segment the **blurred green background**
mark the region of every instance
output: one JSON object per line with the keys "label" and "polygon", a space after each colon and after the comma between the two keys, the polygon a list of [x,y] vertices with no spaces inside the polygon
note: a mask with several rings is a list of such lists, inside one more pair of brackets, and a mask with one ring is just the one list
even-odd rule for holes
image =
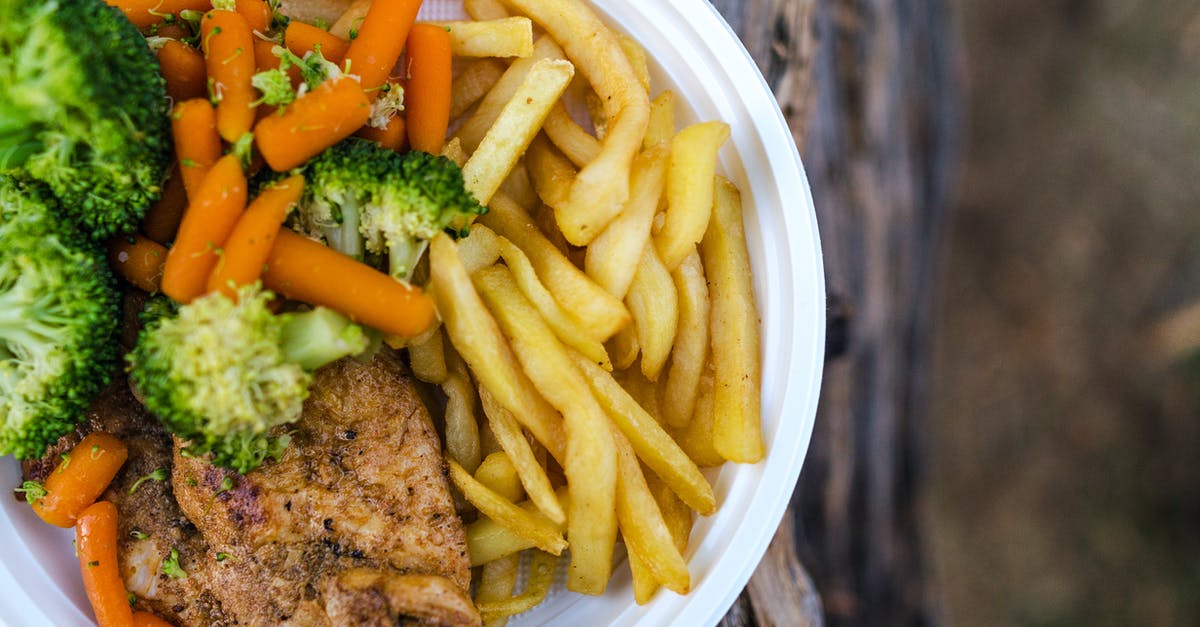
{"label": "blurred green background", "polygon": [[933,558],[950,625],[1200,625],[1200,367],[1171,360],[1170,353],[1187,349],[1187,337],[1160,342],[1157,332],[1173,313],[1200,299],[1200,2],[1176,0],[950,0],[960,20],[969,90],[966,166],[955,212],[938,321],[930,523]]}

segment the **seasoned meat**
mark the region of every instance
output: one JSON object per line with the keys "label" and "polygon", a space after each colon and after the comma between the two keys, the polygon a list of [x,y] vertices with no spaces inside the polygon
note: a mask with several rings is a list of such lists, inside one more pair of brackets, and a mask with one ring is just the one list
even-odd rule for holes
{"label": "seasoned meat", "polygon": [[[467,595],[470,575],[462,523],[456,515],[437,436],[424,405],[393,354],[384,353],[368,364],[346,359],[318,371],[302,418],[291,430],[292,442],[282,459],[243,476],[179,454],[179,448],[122,384],[112,386],[95,404],[79,431],[63,438],[42,460],[26,464],[26,476],[40,480],[54,468],[60,454],[93,429],[114,433],[130,446],[129,460],[103,497],[116,503],[120,514],[120,558],[128,589],[138,597],[137,605],[180,625],[394,625],[398,624],[479,625],[479,616]],[[169,577],[160,565],[174,550],[186,577]],[[170,481],[143,481],[131,495],[134,482],[158,468],[169,469]]]}

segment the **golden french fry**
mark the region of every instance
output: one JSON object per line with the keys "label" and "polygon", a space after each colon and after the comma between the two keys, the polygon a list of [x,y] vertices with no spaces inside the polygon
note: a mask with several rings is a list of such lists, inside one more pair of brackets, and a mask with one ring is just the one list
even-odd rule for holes
{"label": "golden french fry", "polygon": [[603,142],[607,135],[608,125],[608,120],[605,114],[604,104],[596,93],[589,88],[584,91],[583,98],[596,136],[599,141]]}
{"label": "golden french fry", "polygon": [[575,365],[584,376],[611,420],[627,439],[640,459],[660,477],[692,508],[704,515],[715,512],[715,498],[711,487],[698,468],[659,423],[642,408],[620,385],[610,374],[575,352],[573,356]]}
{"label": "golden french fry", "polygon": [[658,383],[649,380],[641,373],[640,369],[628,369],[617,373],[614,377],[625,391],[661,426],[667,426],[662,417]]}
{"label": "golden french fry", "polygon": [[552,454],[561,455],[567,446],[561,418],[520,370],[512,367],[516,359],[495,322],[476,293],[469,275],[458,256],[456,244],[445,234],[439,232],[430,243],[430,258],[432,290],[447,333],[454,347],[470,367],[480,384],[495,396],[496,400],[513,414]]}
{"label": "golden french fry", "polygon": [[516,246],[506,239],[499,238],[499,249],[508,267],[522,292],[538,310],[547,324],[563,343],[574,348],[609,371],[612,367],[601,340],[595,337],[591,328],[581,325],[566,313],[538,278],[527,256]]}
{"label": "golden french fry", "polygon": [[573,264],[578,267],[583,264],[576,262],[577,251],[583,249],[573,249],[562,234],[555,219],[553,210],[538,199],[530,206],[537,207],[536,212],[528,212],[533,222],[545,237]]}
{"label": "golden french fry", "polygon": [[533,52],[529,57],[519,59],[513,62],[479,103],[474,112],[453,135],[461,139],[464,150],[473,154],[508,102],[510,102],[536,62],[543,59],[565,59],[564,53],[551,37],[542,36],[535,42]]}
{"label": "golden french fry", "polygon": [[589,278],[558,250],[541,232],[526,212],[505,195],[498,194],[489,205],[490,211],[480,218],[481,222],[516,245],[526,254],[539,278],[565,310],[583,326],[591,329],[597,338],[607,339],[630,322],[630,315],[622,303]]}
{"label": "golden french fry", "polygon": [[489,454],[479,465],[474,474],[476,480],[506,499],[515,503],[521,501],[524,497],[525,493],[519,477],[515,468],[508,455],[504,451]]}
{"label": "golden french fry", "polygon": [[605,588],[611,572],[613,547],[617,531],[615,500],[617,473],[616,453],[609,422],[585,380],[572,364],[569,350],[563,346],[521,293],[509,271],[500,265],[480,271],[473,278],[526,372],[545,398],[562,413],[567,434],[568,453],[563,466],[571,493],[567,524],[571,545],[571,558],[568,577],[568,588],[581,593],[600,594]]}
{"label": "golden french fry", "polygon": [[[542,135],[537,135],[530,144],[525,156],[525,161],[530,180],[542,202],[556,210],[558,216],[558,207],[565,206],[570,193],[570,188],[576,174],[576,170],[569,160],[565,157]],[[559,224],[569,242],[573,238],[565,231],[574,226],[569,223],[564,224],[561,220]]]}
{"label": "golden french fry", "polygon": [[662,146],[655,146],[641,153],[634,161],[630,198],[621,214],[608,225],[588,246],[584,265],[586,273],[615,297],[624,300],[638,266],[638,262],[650,239],[652,222],[665,185],[668,150]]}
{"label": "golden french fry", "polygon": [[452,459],[448,459],[451,480],[462,492],[467,501],[473,504],[485,516],[515,533],[529,539],[538,548],[557,555],[567,547],[567,543],[563,538],[561,532],[554,524],[544,517],[530,513],[483,485]]}
{"label": "golden french fry", "polygon": [[710,361],[702,372],[698,390],[696,404],[691,418],[683,429],[673,431],[675,440],[697,466],[704,468],[720,466],[726,461],[716,449],[713,437],[713,430],[715,419],[713,408],[714,394],[713,375]]}
{"label": "golden french fry", "polygon": [[533,50],[532,23],[527,17],[506,17],[492,20],[436,22],[450,32],[452,53],[456,56],[465,57],[489,57],[504,58],[517,57],[522,58],[530,56]]}
{"label": "golden french fry", "polygon": [[680,594],[686,594],[690,588],[690,576],[685,562],[676,545],[657,503],[648,486],[637,458],[628,441],[619,432],[613,434],[617,451],[619,473],[617,495],[617,513],[621,534],[631,554],[636,554],[642,562],[665,587]]}
{"label": "golden french fry", "polygon": [[352,31],[357,31],[372,3],[372,0],[356,0],[350,4],[336,21],[332,24],[328,30],[332,34],[343,39],[352,39],[351,35]]}
{"label": "golden french fry", "polygon": [[480,463],[480,443],[477,420],[475,415],[476,397],[475,389],[462,358],[454,350],[448,350],[447,355],[448,377],[441,386],[447,397],[445,412],[445,449],[447,454],[470,472],[474,472]]}
{"label": "golden french fry", "polygon": [[678,327],[663,394],[663,413],[667,424],[674,428],[683,428],[690,419],[694,410],[700,376],[707,358],[709,345],[710,311],[709,295],[703,266],[698,252],[694,248],[671,275],[678,295],[679,309]]}
{"label": "golden french fry", "polygon": [[476,602],[477,608],[485,622],[496,618],[510,616],[527,611],[541,603],[545,598],[553,582],[555,573],[557,569],[557,557],[540,551],[535,551],[530,562],[529,578],[524,591],[519,595],[503,601]]}
{"label": "golden french fry", "polygon": [[[533,547],[535,546],[531,540],[512,531],[487,517],[482,517],[465,526],[468,552],[473,567],[488,563]],[[531,501],[524,501],[517,506],[534,517],[539,518],[561,532],[565,529],[564,525],[554,523],[540,513],[536,505]],[[555,491],[559,501],[565,504],[569,503],[569,494],[566,488]]]}
{"label": "golden french fry", "polygon": [[660,587],[660,583],[642,557],[627,545],[627,556],[632,576],[632,582],[635,602],[641,605],[648,603]]}
{"label": "golden french fry", "polygon": [[[517,582],[520,559],[518,555],[510,555],[485,564],[481,569],[474,601],[481,603],[506,600],[512,596]],[[483,627],[505,627],[507,623],[507,617],[500,617],[485,622]]]}
{"label": "golden french fry", "polygon": [[761,376],[759,320],[751,278],[751,270],[742,219],[742,211],[739,191],[727,179],[717,177],[712,219],[699,249],[711,290],[711,324],[714,377],[713,437],[715,447],[725,459],[740,463],[757,463],[764,455],[761,425]]}
{"label": "golden french fry", "polygon": [[583,168],[575,179],[565,211],[591,226],[581,241],[571,240],[572,233],[563,231],[575,245],[588,244],[621,209],[629,194],[629,176],[632,160],[641,146],[649,115],[649,99],[616,36],[597,16],[589,6],[580,0],[502,0],[505,4],[527,15],[537,22],[561,44],[567,56],[588,80],[603,105],[607,123],[600,153]]}
{"label": "golden french fry", "polygon": [[462,148],[461,142],[456,136],[445,143],[441,155],[449,159],[461,168],[466,161],[466,155]]}
{"label": "golden french fry", "polygon": [[677,331],[678,315],[678,298],[670,273],[659,258],[653,247],[648,246],[643,249],[634,279],[626,296],[626,303],[633,318],[641,353],[641,370],[648,379],[656,382],[669,354]]}
{"label": "golden french fry", "polygon": [[693,522],[693,512],[662,480],[652,473],[644,473],[647,484],[657,503],[664,520],[671,533],[672,538],[677,549],[682,555],[686,550]]}
{"label": "golden french fry", "polygon": [[621,33],[616,33],[619,43],[635,74],[639,82],[648,94],[651,87],[646,51],[635,40]]}
{"label": "golden french fry", "polygon": [[466,63],[463,68],[453,79],[451,91],[450,119],[456,119],[461,116],[489,92],[504,73],[507,68],[501,61],[489,58],[482,58]]}
{"label": "golden french fry", "polygon": [[610,340],[610,357],[615,370],[624,370],[630,367],[637,358],[640,352],[635,325],[631,324],[619,330]]}
{"label": "golden french fry", "polygon": [[669,270],[674,270],[695,244],[699,243],[705,234],[712,213],[714,185],[709,183],[714,177],[717,151],[730,135],[729,126],[722,122],[706,122],[690,126],[680,131],[671,142],[670,164],[667,177],[667,207],[665,223],[654,239],[660,257]]}
{"label": "golden french fry", "polygon": [[470,227],[469,235],[459,240],[457,244],[458,257],[468,274],[493,264],[499,259],[501,238],[490,229],[480,224],[475,224]]}
{"label": "golden french fry", "polygon": [[442,331],[440,327],[417,343],[408,344],[411,368],[416,378],[427,383],[440,384],[447,380],[448,374],[445,356]]}
{"label": "golden french fry", "polygon": [[674,95],[672,91],[666,90],[661,93],[651,102],[649,120],[645,137],[642,145],[646,148],[660,144],[668,144],[675,135],[675,122]]}
{"label": "golden french fry", "polygon": [[535,62],[511,100],[504,106],[496,120],[462,169],[465,188],[482,204],[486,204],[513,168],[539,129],[549,110],[558,99],[574,75],[574,66],[568,61],[543,59]]}
{"label": "golden french fry", "polygon": [[463,4],[465,11],[472,19],[481,20],[502,19],[510,14],[498,0],[463,0]]}
{"label": "golden french fry", "polygon": [[[602,148],[599,141],[587,131],[573,120],[561,100],[551,110],[544,123],[543,130],[554,145],[577,167],[583,167],[596,158]],[[636,174],[637,168],[634,164],[633,169]]]}
{"label": "golden french fry", "polygon": [[516,201],[523,207],[535,207],[541,202],[530,180],[523,158],[516,165],[501,185],[500,191]]}
{"label": "golden french fry", "polygon": [[479,395],[492,432],[500,446],[507,454],[507,458],[513,466],[518,478],[531,500],[545,516],[557,524],[565,523],[566,515],[554,493],[553,487],[543,467],[538,461],[519,425],[509,411],[502,407],[485,388],[480,388]]}

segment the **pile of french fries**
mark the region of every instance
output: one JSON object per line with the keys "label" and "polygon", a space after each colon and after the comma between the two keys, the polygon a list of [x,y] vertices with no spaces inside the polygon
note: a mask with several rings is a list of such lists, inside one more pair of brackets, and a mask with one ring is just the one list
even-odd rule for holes
{"label": "pile of french fries", "polygon": [[[457,242],[441,234],[430,245],[428,277],[444,324],[408,348],[414,374],[445,391],[445,449],[453,482],[477,517],[467,526],[468,546],[477,579],[477,604],[487,624],[498,625],[541,602],[551,587],[558,559],[568,555],[567,588],[600,595],[610,578],[618,535],[626,546],[637,602],[646,603],[661,586],[684,595],[692,585],[684,557],[694,514],[709,515],[716,510],[715,494],[700,469],[731,462],[755,463],[765,454],[760,425],[760,340],[738,189],[716,173],[717,153],[731,131],[723,122],[704,122],[676,130],[673,94],[665,90],[652,99],[646,54],[635,42],[607,28],[582,0],[465,0],[473,21],[447,23],[459,58],[451,105],[456,128],[444,154],[462,164],[467,187],[490,210]],[[516,591],[521,554],[525,553],[529,577],[522,590]],[[572,118],[572,107],[590,114],[592,130]]]}

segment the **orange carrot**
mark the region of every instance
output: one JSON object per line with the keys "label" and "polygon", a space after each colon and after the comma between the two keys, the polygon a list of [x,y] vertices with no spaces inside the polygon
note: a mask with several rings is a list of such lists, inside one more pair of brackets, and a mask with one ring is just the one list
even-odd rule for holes
{"label": "orange carrot", "polygon": [[281,172],[300,165],[326,148],[351,135],[366,123],[370,116],[370,104],[359,83],[352,78],[345,77],[336,80],[324,82],[311,92],[291,103],[278,115],[267,117],[259,121],[255,128],[255,141],[268,165],[273,169]]}
{"label": "orange carrot", "polygon": [[352,40],[345,55],[344,66],[347,72],[360,76],[362,86],[373,99],[397,62],[421,4],[421,0],[393,0],[372,3],[358,31],[357,37]]}
{"label": "orange carrot", "polygon": [[409,34],[406,47],[408,58],[408,88],[405,93],[405,106],[409,141],[412,149],[437,154],[442,150],[449,121],[452,76],[451,69],[452,58],[450,37],[445,28],[423,22],[414,26]]}
{"label": "orange carrot", "polygon": [[220,290],[231,298],[236,298],[237,288],[254,282],[259,279],[274,242],[276,235],[291,209],[298,201],[304,189],[304,177],[296,174],[263,190],[250,204],[240,218],[226,242],[219,260],[208,280],[207,288],[210,292]]}
{"label": "orange carrot", "polygon": [[74,526],[79,515],[102,494],[127,458],[127,448],[120,440],[106,433],[95,432],[86,436],[64,457],[62,461],[46,480],[44,486],[47,495],[33,502],[33,510],[44,521],[55,526],[67,528]]}
{"label": "orange carrot", "polygon": [[148,612],[142,611],[137,611],[132,613],[132,623],[133,627],[173,627],[170,623]]}
{"label": "orange carrot", "polygon": [[257,98],[257,93],[250,82],[255,72],[254,36],[249,25],[244,17],[233,11],[215,10],[206,14],[201,22],[201,41],[213,98],[216,102],[218,132],[225,141],[233,143],[252,128],[255,118],[255,112],[252,104]]}
{"label": "orange carrot", "polygon": [[192,35],[189,29],[176,21],[171,23],[162,23],[155,25],[148,29],[147,36],[155,36],[178,40],[186,39]]}
{"label": "orange carrot", "polygon": [[188,303],[205,293],[207,280],[218,259],[218,251],[224,244],[246,206],[247,182],[236,155],[225,155],[213,166],[184,215],[177,237],[167,256],[161,287],[164,294],[181,303]]}
{"label": "orange carrot", "polygon": [[184,10],[195,10],[204,11],[211,8],[211,0],[106,0],[109,5],[119,8],[132,23],[139,28],[144,29],[164,21],[167,15],[175,15]]}
{"label": "orange carrot", "polygon": [[[275,42],[255,37],[254,44],[255,63],[258,72],[279,68],[281,62],[280,58],[273,53],[274,48],[279,45]],[[288,69],[288,74],[294,88],[300,85],[302,79],[299,67],[293,66]],[[260,119],[275,111],[275,107],[259,105],[257,109],[256,119]]]}
{"label": "orange carrot", "polygon": [[158,201],[148,209],[141,223],[141,230],[148,238],[164,245],[173,240],[184,211],[187,205],[187,198],[182,176],[178,164],[174,164],[164,185],[162,194]]}
{"label": "orange carrot", "polygon": [[180,171],[189,199],[195,196],[208,171],[221,155],[221,139],[217,131],[217,121],[216,112],[207,99],[198,98],[179,103],[175,107],[171,116],[175,150],[180,166]]}
{"label": "orange carrot", "polygon": [[322,29],[299,21],[291,21],[284,32],[284,44],[292,52],[302,58],[309,52],[313,51],[319,46],[322,54],[327,60],[340,64],[343,60],[350,43]]}
{"label": "orange carrot", "polygon": [[397,152],[404,152],[408,146],[405,118],[397,114],[389,120],[387,126],[383,129],[367,126],[363,126],[356,134],[361,137],[377,142],[382,146]]}
{"label": "orange carrot", "polygon": [[176,102],[197,98],[205,98],[207,94],[205,61],[202,54],[193,47],[174,39],[170,39],[163,44],[156,54],[166,85],[167,94]]}
{"label": "orange carrot", "polygon": [[136,287],[151,294],[159,291],[167,252],[167,248],[157,242],[137,234],[118,236],[108,242],[108,259],[117,274]]}
{"label": "orange carrot", "polygon": [[133,617],[123,580],[119,572],[117,551],[118,517],[116,506],[108,501],[100,501],[91,505],[80,514],[76,531],[76,545],[85,591],[90,602],[99,627],[133,627]]}
{"label": "orange carrot", "polygon": [[269,4],[264,0],[236,0],[235,7],[236,12],[244,17],[252,31],[256,31],[260,33],[266,33],[270,30],[272,19],[272,14]]}
{"label": "orange carrot", "polygon": [[263,276],[264,285],[269,289],[292,299],[332,308],[357,321],[393,335],[414,337],[428,330],[437,320],[432,298],[416,287],[400,282],[373,268],[287,229],[280,229],[269,256]]}

